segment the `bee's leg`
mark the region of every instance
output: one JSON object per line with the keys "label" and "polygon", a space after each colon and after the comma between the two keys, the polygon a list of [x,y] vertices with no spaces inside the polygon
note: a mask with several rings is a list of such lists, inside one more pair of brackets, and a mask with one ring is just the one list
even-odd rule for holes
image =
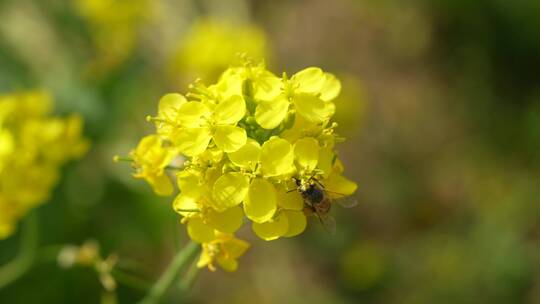
{"label": "bee's leg", "polygon": [[325,189],[325,187],[320,181],[315,178],[311,178],[323,189]]}
{"label": "bee's leg", "polygon": [[[289,193],[297,190],[297,188],[289,189],[287,189],[288,187],[287,183],[285,183],[285,187],[286,193]],[[300,180],[294,177],[292,178],[295,183],[297,186],[298,188],[300,185]]]}

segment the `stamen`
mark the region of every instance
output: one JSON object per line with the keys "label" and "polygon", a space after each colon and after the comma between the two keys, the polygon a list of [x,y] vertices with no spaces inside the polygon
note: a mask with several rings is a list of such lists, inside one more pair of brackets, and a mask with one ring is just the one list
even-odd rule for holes
{"label": "stamen", "polygon": [[171,165],[167,166],[163,169],[169,170],[173,170],[180,171],[184,169],[183,167],[169,166]]}
{"label": "stamen", "polygon": [[133,162],[136,161],[132,158],[128,157],[122,157],[118,155],[116,155],[113,157],[113,161],[116,162],[124,161],[125,162]]}
{"label": "stamen", "polygon": [[191,213],[201,212],[201,210],[199,209],[175,209],[175,211],[180,212],[193,212]]}

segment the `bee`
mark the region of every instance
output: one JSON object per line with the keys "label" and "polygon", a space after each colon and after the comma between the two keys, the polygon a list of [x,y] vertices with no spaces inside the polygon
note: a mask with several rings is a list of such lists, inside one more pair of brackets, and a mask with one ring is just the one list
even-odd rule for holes
{"label": "bee", "polygon": [[[329,213],[330,210],[333,203],[337,203],[346,208],[350,208],[356,206],[357,202],[354,197],[348,196],[325,189],[324,185],[314,178],[310,178],[307,182],[303,182],[299,179],[295,179],[298,191],[301,195],[304,201],[304,213],[307,215],[315,214],[318,218],[325,230],[331,234],[335,234],[336,226],[335,220]],[[333,199],[330,194],[334,194],[332,196],[339,196]]]}

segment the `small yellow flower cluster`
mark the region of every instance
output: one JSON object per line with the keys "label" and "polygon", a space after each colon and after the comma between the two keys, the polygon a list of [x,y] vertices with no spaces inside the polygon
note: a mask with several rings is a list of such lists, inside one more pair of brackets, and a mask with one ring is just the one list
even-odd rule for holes
{"label": "small yellow flower cluster", "polygon": [[59,169],[62,164],[73,158],[82,156],[88,148],[88,142],[81,138],[82,126],[82,118],[74,115],[64,119],[50,117],[51,101],[48,95],[42,92],[28,92],[24,93],[0,96],[0,239],[8,237],[12,233],[19,218],[23,217],[29,210],[46,201],[59,175]]}
{"label": "small yellow flower cluster", "polygon": [[143,138],[138,147],[131,153],[137,172],[134,176],[146,179],[158,194],[171,195],[174,189],[166,169],[175,169],[171,164],[183,156],[185,160],[175,177],[180,193],[174,201],[173,208],[182,216],[190,239],[202,244],[203,250],[198,265],[215,269],[215,262],[229,272],[237,269],[237,259],[249,246],[247,242],[235,238],[234,234],[243,224],[246,216],[255,234],[266,241],[295,236],[305,231],[309,211],[299,187],[316,183],[331,193],[350,196],[356,189],[356,184],[342,176],[343,167],[337,157],[334,147],[338,138],[334,131],[337,124],[330,122],[335,110],[334,99],[340,94],[341,84],[335,76],[315,67],[306,68],[289,78],[285,73],[281,79],[270,72],[262,65],[256,65],[246,62],[245,66],[228,68],[221,76],[218,82],[208,87],[198,81],[190,87],[190,93],[185,96],[174,93],[163,96],[159,103],[158,115],[148,119],[155,122],[157,133]]}

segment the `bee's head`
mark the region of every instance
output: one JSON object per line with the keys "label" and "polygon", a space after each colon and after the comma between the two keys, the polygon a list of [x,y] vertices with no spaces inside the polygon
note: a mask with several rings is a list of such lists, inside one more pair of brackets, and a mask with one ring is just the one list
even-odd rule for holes
{"label": "bee's head", "polygon": [[294,178],[294,180],[299,191],[304,192],[308,190],[310,186],[310,183],[304,180],[296,178]]}

